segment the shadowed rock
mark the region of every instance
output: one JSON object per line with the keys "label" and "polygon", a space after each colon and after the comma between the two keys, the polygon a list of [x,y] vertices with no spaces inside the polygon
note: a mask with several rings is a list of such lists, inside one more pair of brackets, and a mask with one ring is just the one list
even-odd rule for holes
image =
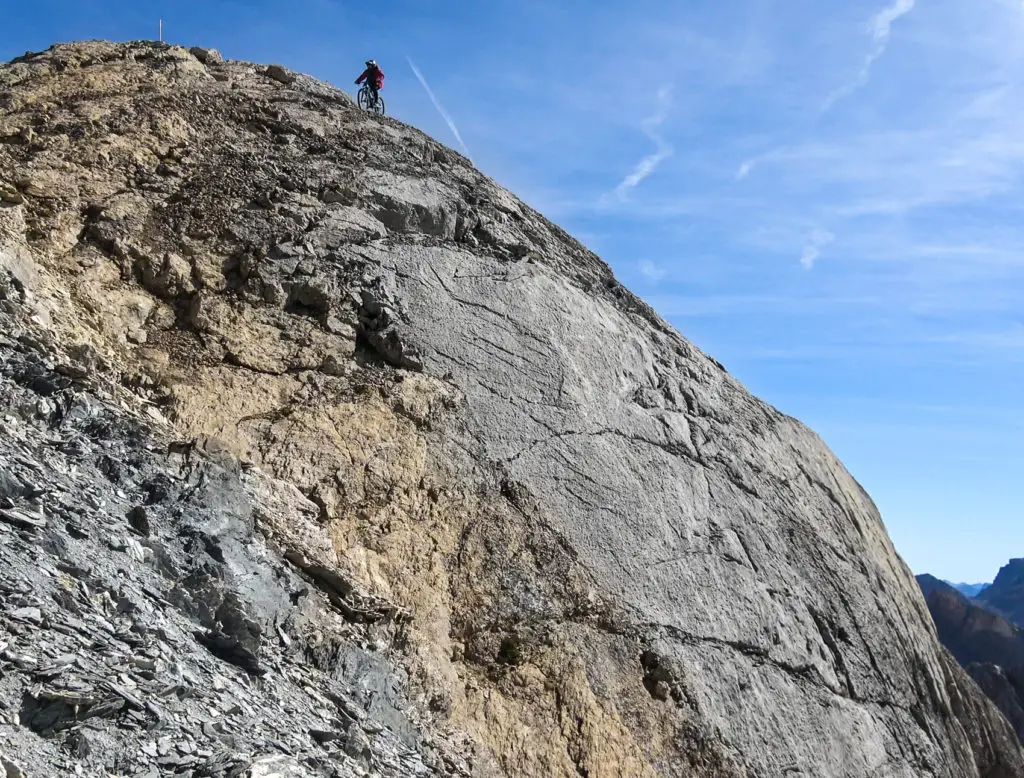
{"label": "shadowed rock", "polygon": [[992,584],[978,595],[978,599],[991,609],[1000,613],[1019,626],[1024,626],[1024,559],[1013,559],[1001,568]]}
{"label": "shadowed rock", "polygon": [[924,593],[941,641],[1012,724],[1020,740],[1024,743],[1024,630],[983,605],[977,600],[968,598],[951,586],[929,575],[920,575],[917,579]]}

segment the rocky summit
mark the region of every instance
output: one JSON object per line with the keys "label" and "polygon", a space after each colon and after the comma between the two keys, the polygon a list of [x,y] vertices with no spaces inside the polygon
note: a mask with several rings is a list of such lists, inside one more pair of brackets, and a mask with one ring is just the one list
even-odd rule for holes
{"label": "rocky summit", "polygon": [[1001,568],[993,584],[978,594],[978,599],[988,607],[1001,613],[1007,618],[1019,626],[1024,626],[1024,559],[1013,559]]}
{"label": "rocky summit", "polygon": [[409,126],[360,112],[349,97],[312,77],[161,43],[60,45],[0,67],[0,756],[9,776],[685,776],[695,778],[963,778],[1024,776],[1024,760],[1011,727],[939,643],[923,598],[869,498],[812,431],[755,398],[626,289],[596,256],[452,152]]}

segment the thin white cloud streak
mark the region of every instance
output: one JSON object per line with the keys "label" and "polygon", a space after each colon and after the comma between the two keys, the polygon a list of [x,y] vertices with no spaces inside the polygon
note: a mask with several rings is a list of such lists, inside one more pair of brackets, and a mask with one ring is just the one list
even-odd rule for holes
{"label": "thin white cloud streak", "polygon": [[650,260],[644,259],[637,263],[638,269],[642,276],[650,282],[656,283],[662,280],[666,276],[666,271],[661,267]]}
{"label": "thin white cloud streak", "polygon": [[870,76],[870,72],[875,62],[883,56],[888,46],[891,36],[892,26],[897,20],[911,12],[915,6],[915,0],[894,0],[893,4],[885,8],[874,16],[871,21],[869,27],[875,47],[868,55],[856,79],[852,82],[836,90],[826,98],[823,109],[828,110],[842,99],[866,84]]}
{"label": "thin white cloud streak", "polygon": [[928,342],[939,344],[951,344],[974,350],[987,350],[1003,352],[1011,351],[1018,352],[1024,351],[1024,325],[1018,324],[1010,328],[999,330],[966,331],[928,337]]}
{"label": "thin white cloud streak", "polygon": [[738,181],[755,168],[768,180],[786,188],[794,198],[826,192],[843,191],[843,197],[819,197],[818,212],[820,217],[846,219],[876,216],[900,216],[925,209],[976,201],[1014,190],[1024,176],[1024,142],[1019,133],[1020,122],[1024,120],[1024,102],[1003,104],[1000,115],[980,120],[955,116],[916,131],[878,131],[774,149],[745,162],[734,175]]}
{"label": "thin white cloud streak", "polygon": [[800,260],[800,264],[808,270],[812,269],[815,263],[820,256],[824,247],[835,240],[835,235],[828,230],[817,228],[812,233],[807,244],[804,247]]}
{"label": "thin white cloud streak", "polygon": [[446,123],[460,146],[466,157],[472,162],[472,157],[470,152],[462,137],[456,124],[435,95],[422,73],[408,55],[407,57],[408,64],[423,87],[431,101],[441,117]]}
{"label": "thin white cloud streak", "polygon": [[656,112],[642,122],[641,129],[655,145],[656,151],[644,157],[638,162],[631,173],[624,178],[614,190],[616,197],[621,201],[626,200],[630,192],[649,176],[667,159],[673,155],[674,151],[673,147],[667,143],[658,131],[667,118],[672,106],[672,85],[665,85],[657,92],[658,108]]}

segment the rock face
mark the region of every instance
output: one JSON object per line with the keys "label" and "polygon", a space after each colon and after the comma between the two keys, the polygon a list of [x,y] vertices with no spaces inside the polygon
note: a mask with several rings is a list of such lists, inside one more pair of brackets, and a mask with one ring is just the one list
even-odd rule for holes
{"label": "rock face", "polygon": [[1001,568],[993,584],[978,595],[978,599],[990,608],[999,612],[1017,625],[1024,626],[1024,559],[1013,559]]}
{"label": "rock face", "polygon": [[1024,743],[1024,630],[945,583],[928,575],[920,575],[918,581],[924,593],[941,642],[970,674],[1013,725],[1020,739]]}
{"label": "rock face", "polygon": [[[197,733],[189,742],[198,761],[235,755],[221,773],[347,775],[362,768],[395,775],[465,770],[475,776],[1024,776],[1014,732],[938,642],[915,579],[896,554],[870,499],[809,429],[760,402],[617,282],[605,264],[565,234],[472,168],[466,159],[394,120],[366,116],[346,95],[303,75],[150,43],[63,45],[0,69],[0,255],[9,290],[4,305],[19,334],[4,339],[5,389],[20,410],[9,423],[27,443],[1,455],[19,465],[10,486],[8,622],[109,624],[100,649],[69,625],[69,650],[85,651],[86,668],[34,682],[44,650],[23,628],[8,647],[7,702],[32,691],[31,717],[18,727],[11,757],[40,774],[62,774],[78,758],[82,731],[95,762],[127,774],[160,736],[147,700],[163,685],[159,671],[133,665],[138,649],[116,635],[159,612],[163,634],[144,623],[141,660],[175,662],[211,695],[215,672],[226,690],[213,697],[224,732],[192,726],[213,713],[176,694],[166,725]],[[99,735],[67,710],[84,694]]]}
{"label": "rock face", "polygon": [[1021,742],[1024,743],[1024,664],[1006,668],[998,665],[986,663],[976,663],[967,666],[968,671],[985,693],[997,706],[1014,728]]}

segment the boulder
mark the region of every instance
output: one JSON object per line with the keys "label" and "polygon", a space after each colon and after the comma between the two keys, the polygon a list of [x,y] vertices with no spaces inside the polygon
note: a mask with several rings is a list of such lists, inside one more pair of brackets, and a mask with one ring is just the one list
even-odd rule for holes
{"label": "boulder", "polygon": [[220,64],[224,62],[223,56],[215,49],[195,46],[189,50],[192,55],[202,63],[206,65]]}

